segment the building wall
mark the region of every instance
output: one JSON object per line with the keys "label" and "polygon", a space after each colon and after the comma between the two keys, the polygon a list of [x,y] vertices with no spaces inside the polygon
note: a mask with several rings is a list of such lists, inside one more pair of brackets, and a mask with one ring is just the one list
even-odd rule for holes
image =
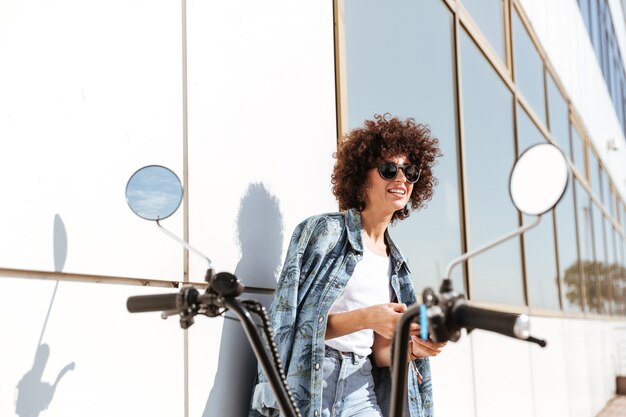
{"label": "building wall", "polygon": [[[175,317],[164,321],[155,314],[128,314],[124,304],[129,295],[175,292],[172,282],[202,282],[207,262],[185,251],[150,223],[133,216],[124,199],[125,182],[138,167],[154,163],[169,166],[183,179],[188,200],[180,210],[162,224],[211,258],[217,270],[234,272],[246,285],[272,289],[293,227],[310,214],[336,210],[329,179],[339,122],[349,113],[336,110],[334,17],[333,2],[243,1],[216,2],[192,1],[45,2],[4,0],[0,5],[0,180],[4,192],[0,220],[0,324],[3,343],[0,358],[0,415],[63,415],[244,416],[256,365],[238,323],[229,319],[199,317],[189,331],[181,330]],[[547,349],[477,330],[450,345],[433,363],[437,416],[593,416],[613,394],[617,359],[615,343],[624,319],[546,314],[522,306],[513,307],[532,314],[533,334],[549,340]],[[556,34],[542,35],[555,16],[529,0],[521,2],[592,137],[600,137],[593,127],[604,123],[586,115],[593,107],[577,97],[576,76],[560,68],[572,57],[552,58]],[[439,187],[445,199],[431,202],[430,212],[457,217],[457,180],[448,178]],[[424,253],[442,263],[461,252],[460,229],[453,225],[444,230],[456,243]],[[433,125],[455,138],[454,122],[439,111]],[[436,285],[437,262],[425,263],[423,285]],[[570,26],[576,24],[575,1],[563,5]],[[428,209],[416,216],[412,227],[426,227]],[[398,240],[410,240],[412,235],[395,229]],[[245,294],[268,304],[270,295]],[[357,107],[360,120],[374,110]],[[446,108],[447,104],[432,101],[424,107]],[[418,270],[422,259],[413,257],[412,269]],[[608,109],[605,96],[595,104]],[[439,76],[444,67],[432,67]],[[610,172],[621,173],[619,163]]]}
{"label": "building wall", "polygon": [[[0,91],[0,169],[3,193],[0,249],[0,288],[3,348],[0,363],[0,415],[28,415],[28,405],[15,402],[16,387],[26,374],[28,382],[18,394],[35,408],[37,400],[49,404],[43,415],[207,415],[237,415],[248,406],[245,396],[257,370],[235,322],[201,317],[185,336],[174,317],[162,322],[158,314],[127,314],[125,303],[129,295],[177,291],[156,280],[202,282],[207,262],[191,254],[187,273],[183,248],[129,210],[124,195],[126,181],[137,168],[149,164],[167,165],[182,178],[187,171],[188,220],[182,208],[162,225],[182,238],[187,221],[190,244],[210,257],[218,271],[236,271],[246,285],[272,288],[290,235],[297,223],[313,213],[336,210],[329,178],[336,141],[333,34],[333,10],[331,2],[209,2],[197,1],[73,2],[4,1],[0,6]],[[42,390],[70,363],[49,402]],[[84,282],[67,281],[68,274],[95,275]],[[128,285],[116,284],[116,277],[122,277]],[[184,73],[183,52],[186,51],[186,79]],[[140,286],[147,279],[152,287]],[[183,51],[183,33],[188,43]]]}

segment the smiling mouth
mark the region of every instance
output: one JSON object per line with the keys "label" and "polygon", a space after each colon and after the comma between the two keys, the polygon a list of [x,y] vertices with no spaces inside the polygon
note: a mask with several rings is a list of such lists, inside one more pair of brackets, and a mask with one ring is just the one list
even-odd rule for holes
{"label": "smiling mouth", "polygon": [[392,189],[388,190],[388,192],[394,194],[404,196],[406,193],[406,191],[401,189]]}

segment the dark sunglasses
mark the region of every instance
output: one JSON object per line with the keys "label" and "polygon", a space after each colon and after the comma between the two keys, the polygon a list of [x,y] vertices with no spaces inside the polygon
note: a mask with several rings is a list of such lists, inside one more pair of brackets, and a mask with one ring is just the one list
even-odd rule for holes
{"label": "dark sunglasses", "polygon": [[390,181],[395,179],[397,175],[399,170],[402,170],[407,182],[411,183],[415,183],[419,180],[421,172],[414,164],[401,165],[390,162],[389,160],[378,165],[378,171],[380,176],[385,180]]}

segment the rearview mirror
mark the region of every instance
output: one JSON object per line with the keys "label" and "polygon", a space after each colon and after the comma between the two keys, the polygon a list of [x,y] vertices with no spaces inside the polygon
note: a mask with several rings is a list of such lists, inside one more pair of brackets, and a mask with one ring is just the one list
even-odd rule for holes
{"label": "rearview mirror", "polygon": [[569,177],[567,163],[564,155],[557,147],[547,143],[543,143],[532,146],[521,154],[511,172],[509,185],[510,195],[515,206],[523,213],[529,215],[540,215],[552,209],[561,199],[567,186]]}
{"label": "rearview mirror", "polygon": [[135,214],[144,219],[154,221],[162,220],[170,216],[177,210],[181,203],[183,194],[181,183],[177,175],[169,169],[165,167],[157,165],[150,165],[137,170],[131,177],[128,182],[126,188],[126,197],[128,205]]}

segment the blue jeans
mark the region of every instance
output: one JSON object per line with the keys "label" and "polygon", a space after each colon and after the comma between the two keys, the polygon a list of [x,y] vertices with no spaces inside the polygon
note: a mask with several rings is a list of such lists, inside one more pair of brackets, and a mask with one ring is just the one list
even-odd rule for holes
{"label": "blue jeans", "polygon": [[323,367],[322,417],[382,417],[382,413],[378,405],[374,389],[374,383],[372,375],[372,366],[369,357],[363,357],[350,352],[340,352],[326,345]]}

